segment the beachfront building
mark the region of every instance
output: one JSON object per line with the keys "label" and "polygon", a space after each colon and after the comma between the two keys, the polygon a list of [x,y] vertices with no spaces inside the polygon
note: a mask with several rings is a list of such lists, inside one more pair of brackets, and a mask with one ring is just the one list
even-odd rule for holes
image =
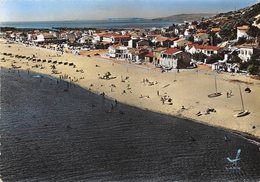
{"label": "beachfront building", "polygon": [[153,63],[154,59],[154,55],[152,51],[150,52],[148,52],[148,53],[144,55],[144,61],[147,63]]}
{"label": "beachfront building", "polygon": [[115,44],[113,45],[108,47],[108,54],[110,58],[113,58],[123,60],[128,60],[129,56],[128,58],[128,48],[125,46],[120,45],[122,44]]}
{"label": "beachfront building", "polygon": [[223,60],[219,60],[216,62],[212,64],[211,65],[211,69],[214,71],[218,71],[222,70],[220,71],[231,72],[235,72],[235,73],[239,71],[239,67],[237,63],[228,63],[229,57],[230,55],[229,54],[225,54],[224,57],[224,59]]}
{"label": "beachfront building", "polygon": [[37,36],[37,41],[40,42],[50,42],[57,39],[58,38],[53,35],[54,34],[47,33],[42,33],[38,35]]}
{"label": "beachfront building", "polygon": [[71,43],[74,43],[76,40],[76,35],[73,33],[69,33],[66,35],[66,39]]}
{"label": "beachfront building", "polygon": [[237,29],[237,40],[241,37],[245,37],[247,40],[249,37],[247,34],[248,29],[249,31],[249,26],[248,25],[244,25],[242,26],[238,26]]}
{"label": "beachfront building", "polygon": [[86,36],[84,36],[79,39],[79,43],[84,44],[92,44],[93,38],[90,36],[84,35]]}
{"label": "beachfront building", "polygon": [[161,53],[167,49],[168,48],[163,47],[159,47],[153,50],[153,64],[158,65],[160,65],[160,61]]}
{"label": "beachfront building", "polygon": [[208,56],[211,56],[212,54],[216,54],[220,53],[221,49],[221,47],[215,46],[211,46],[205,45],[205,46],[197,44],[187,44],[185,48],[185,51],[189,52],[190,54],[199,53],[203,53]]}
{"label": "beachfront building", "polygon": [[168,48],[168,49],[162,52],[160,58],[160,65],[167,68],[179,69],[180,68],[186,68],[186,67],[190,66],[191,61],[191,57],[192,57],[190,53],[184,52],[179,49],[175,48]]}

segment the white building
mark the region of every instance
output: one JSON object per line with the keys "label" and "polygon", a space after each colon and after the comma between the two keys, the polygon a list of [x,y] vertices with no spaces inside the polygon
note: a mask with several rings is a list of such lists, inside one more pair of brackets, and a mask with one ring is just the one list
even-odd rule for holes
{"label": "white building", "polygon": [[247,32],[249,30],[249,26],[248,25],[244,25],[242,26],[238,26],[237,29],[237,40],[241,37],[245,37],[247,40],[249,36],[248,37]]}

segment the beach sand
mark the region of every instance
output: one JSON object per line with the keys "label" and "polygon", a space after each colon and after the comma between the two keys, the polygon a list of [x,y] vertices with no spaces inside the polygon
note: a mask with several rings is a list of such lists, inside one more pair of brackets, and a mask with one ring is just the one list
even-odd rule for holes
{"label": "beach sand", "polygon": [[[18,76],[20,70],[28,70],[36,72],[40,74],[46,74],[57,78],[57,82],[61,78],[78,85],[95,93],[100,94],[104,93],[106,97],[112,98],[120,102],[140,108],[174,116],[185,118],[198,122],[213,126],[220,127],[260,137],[260,111],[260,99],[258,95],[260,92],[260,81],[252,79],[249,76],[237,74],[233,75],[227,73],[219,74],[204,68],[192,70],[180,70],[180,74],[174,71],[163,73],[150,65],[141,65],[104,58],[103,59],[100,55],[104,54],[108,51],[89,51],[84,54],[91,57],[83,56],[77,56],[70,54],[59,54],[58,58],[56,52],[46,49],[32,47],[28,47],[18,44],[5,44],[2,39],[0,46],[0,62],[2,67],[14,69],[11,64],[21,68],[16,68]],[[2,54],[4,53],[12,53],[12,55],[36,56],[36,59],[46,60],[46,62],[35,62],[29,61],[25,58],[18,58]],[[249,115],[242,117],[235,117],[234,115],[242,111],[242,107],[241,98],[239,90],[239,83],[241,88],[244,108],[250,111]],[[55,65],[57,74],[52,74],[51,64],[47,60],[58,61]],[[217,92],[222,92],[221,96],[209,98],[208,95],[216,93],[215,81],[216,77]],[[111,73],[110,79],[101,79],[106,71]],[[251,94],[244,91],[247,86],[251,89]],[[64,65],[64,62],[73,63],[73,66]],[[227,92],[232,91],[231,97],[227,97]],[[206,112],[208,109],[213,109],[217,112]],[[93,56],[99,52],[99,56]],[[38,63],[38,68],[34,66]],[[196,115],[199,111],[201,115]]]}

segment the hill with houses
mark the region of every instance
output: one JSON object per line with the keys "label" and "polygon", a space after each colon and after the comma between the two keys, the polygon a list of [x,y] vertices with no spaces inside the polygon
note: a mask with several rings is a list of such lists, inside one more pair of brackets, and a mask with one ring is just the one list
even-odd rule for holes
{"label": "hill with houses", "polygon": [[108,52],[102,56],[108,58],[131,62],[138,64],[149,64],[162,68],[162,71],[173,69],[190,69],[194,68],[199,64],[205,64],[211,67],[212,70],[219,71],[236,72],[247,71],[255,75],[260,75],[260,29],[258,29],[260,9],[260,3],[234,12],[221,13],[210,18],[199,21],[192,21],[177,25],[173,24],[166,28],[154,29],[123,29],[113,30],[75,29],[45,30],[30,30],[2,29],[0,36],[9,40],[10,42],[15,41],[28,45],[43,47],[63,52],[65,49],[74,54],[76,54],[93,49],[104,49]]}

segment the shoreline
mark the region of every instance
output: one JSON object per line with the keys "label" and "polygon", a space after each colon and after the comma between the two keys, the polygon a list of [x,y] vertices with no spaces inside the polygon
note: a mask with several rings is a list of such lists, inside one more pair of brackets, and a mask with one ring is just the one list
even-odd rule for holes
{"label": "shoreline", "polygon": [[[258,143],[260,139],[259,123],[256,119],[260,116],[257,112],[260,105],[260,101],[255,97],[259,91],[260,82],[249,78],[253,85],[251,85],[253,92],[246,95],[244,99],[251,113],[243,118],[234,118],[232,112],[241,110],[241,105],[236,85],[229,81],[234,78],[241,81],[245,80],[245,75],[237,75],[232,77],[228,74],[217,74],[211,71],[183,70],[177,74],[175,72],[163,73],[163,74],[156,70],[152,70],[147,67],[141,67],[145,69],[139,69],[134,65],[126,63],[120,63],[120,61],[103,58],[93,56],[90,58],[68,54],[64,54],[59,57],[52,57],[52,59],[69,60],[75,64],[77,68],[70,68],[64,65],[57,65],[57,69],[63,73],[59,75],[67,74],[73,79],[78,79],[76,82],[70,80],[70,82],[97,94],[105,93],[106,97],[112,99],[116,99],[120,102],[142,109],[181,118],[219,128],[228,130],[233,133],[238,132],[250,139],[251,137],[255,138]],[[17,60],[15,64],[21,66],[20,69],[33,71],[42,74],[49,75],[59,80],[58,74],[51,74],[51,69],[47,67],[48,64],[42,63],[46,68],[43,69],[31,68],[32,62],[24,59],[20,60],[12,57],[9,61],[0,64],[7,69],[11,67],[11,60]],[[11,49],[4,46],[1,42],[1,46],[6,48],[1,49],[1,53],[11,51],[14,55],[18,53],[28,56],[40,48],[32,47],[27,47],[17,44],[11,44]],[[219,87],[223,94],[218,98],[206,98],[205,95],[214,92],[214,85],[213,76],[216,76]],[[47,49],[41,49],[39,52],[39,58],[44,59],[49,59],[47,55],[55,52]],[[98,74],[100,77],[106,71],[110,72],[117,78],[107,80],[98,78]],[[234,94],[227,102],[225,95],[224,87],[226,87],[226,91],[232,90]],[[204,115],[205,108],[214,108],[218,112]],[[159,100],[164,96],[169,97],[172,101],[163,103]],[[84,73],[76,73],[74,69],[80,69],[84,69]],[[202,112],[203,116],[195,116],[198,111]],[[148,78],[149,75],[149,82],[145,82],[141,83],[143,79]],[[30,66],[25,66],[26,63],[21,62],[27,62]],[[117,87],[110,87],[113,83]],[[80,75],[86,78],[79,79]],[[235,101],[232,105],[229,100]],[[20,47],[23,51],[17,51]],[[184,106],[184,111],[180,108]],[[7,59],[8,57],[1,55]],[[174,77],[177,81],[173,81]],[[156,94],[158,90],[160,94]],[[199,96],[194,96],[196,94]]]}
{"label": "shoreline", "polygon": [[[166,113],[156,112],[157,113],[161,115],[165,115],[168,116],[182,119],[186,120],[190,122],[195,122],[201,124],[221,130],[225,131],[234,135],[236,135],[245,139],[251,143],[260,147],[260,137],[255,136],[249,133],[242,132],[237,130],[233,130],[228,128],[225,128],[221,126],[213,126],[207,123],[197,120],[190,118],[185,117],[180,115],[178,116],[171,115]],[[56,78],[56,81],[59,80],[59,79],[50,75],[42,74],[41,73],[41,77],[46,79],[50,79],[54,81],[54,83]],[[130,106],[139,109],[147,111],[153,112],[155,112],[147,108],[140,108],[132,105],[128,105]],[[73,84],[69,86],[72,88],[79,87],[83,89],[85,89],[79,85],[72,83]],[[38,72],[30,72],[30,75],[38,76]],[[104,96],[105,98],[110,100],[112,101],[115,99],[107,96]],[[99,95],[98,93],[92,91],[86,90],[94,94]],[[8,75],[14,78],[16,73],[12,74],[14,75]],[[11,68],[10,72],[15,71],[17,71],[18,70],[12,69]],[[6,73],[8,70],[7,68],[4,68]],[[65,80],[61,80],[66,83],[67,81]],[[25,70],[21,70],[25,72],[26,72]],[[124,104],[128,104],[126,103],[121,103]],[[4,74],[6,74],[5,72]],[[25,74],[27,73],[23,73]],[[73,85],[75,86],[72,86]]]}

